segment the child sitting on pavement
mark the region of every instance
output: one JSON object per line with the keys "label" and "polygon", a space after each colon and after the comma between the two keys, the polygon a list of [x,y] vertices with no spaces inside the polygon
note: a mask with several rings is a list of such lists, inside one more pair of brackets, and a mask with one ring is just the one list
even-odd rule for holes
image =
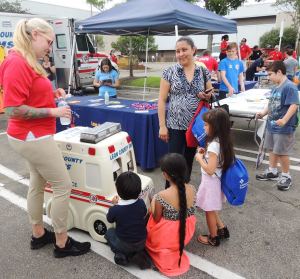
{"label": "child sitting on pavement", "polygon": [[141,178],[135,173],[129,171],[120,174],[116,181],[116,187],[118,195],[113,198],[114,206],[110,208],[107,214],[107,220],[111,223],[115,223],[115,228],[111,228],[106,232],[105,237],[111,249],[115,254],[114,259],[116,264],[126,265],[130,262],[136,263],[141,269],[151,268],[151,262],[144,251],[145,243],[147,234],[146,227],[147,208],[143,200],[138,198],[141,192]]}
{"label": "child sitting on pavement", "polygon": [[[256,179],[264,181],[271,180],[278,180],[277,185],[277,189],[284,191],[288,190],[292,184],[292,180],[289,171],[290,164],[289,160],[289,156],[292,152],[295,141],[295,132],[297,121],[297,111],[299,108],[299,96],[297,88],[292,82],[287,79],[286,72],[286,67],[282,61],[275,61],[267,68],[269,79],[277,85],[272,91],[267,107],[256,115],[257,118],[261,118],[268,114],[264,147],[265,149],[269,150],[269,168],[264,171],[263,173],[256,175]],[[278,181],[279,175],[277,168],[278,161],[280,163],[282,170],[281,176]]]}

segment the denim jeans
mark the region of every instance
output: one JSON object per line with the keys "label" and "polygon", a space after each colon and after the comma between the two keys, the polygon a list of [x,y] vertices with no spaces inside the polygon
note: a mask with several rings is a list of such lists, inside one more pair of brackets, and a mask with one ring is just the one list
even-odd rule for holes
{"label": "denim jeans", "polygon": [[117,237],[116,232],[115,228],[109,228],[104,236],[107,241],[113,253],[121,253],[127,256],[131,256],[136,253],[144,250],[146,240],[143,240],[138,242],[132,243],[123,241]]}

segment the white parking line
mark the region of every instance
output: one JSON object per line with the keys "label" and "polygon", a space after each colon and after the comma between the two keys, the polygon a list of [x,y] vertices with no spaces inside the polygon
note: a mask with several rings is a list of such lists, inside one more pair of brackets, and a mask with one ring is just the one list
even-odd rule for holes
{"label": "white parking line", "polygon": [[[200,270],[218,279],[245,279],[239,275],[232,272],[222,267],[216,265],[198,256],[191,253],[187,252],[190,258],[191,265]],[[114,264],[113,254],[108,246],[102,243],[95,241],[88,235],[84,234],[77,230],[73,230],[68,233],[77,240],[82,241],[90,241],[92,244],[92,250],[96,253],[105,258]],[[1,186],[0,191],[0,196],[24,210],[27,211],[27,203],[25,198],[21,197],[14,193],[8,190]],[[125,267],[119,266],[129,272],[138,278],[147,279],[153,279],[168,278],[156,272],[151,270],[143,271],[133,266],[131,267]],[[16,181],[28,186],[28,179],[24,179],[23,177],[11,170],[7,168],[0,164],[0,173]],[[51,220],[47,216],[43,216],[43,221],[51,226]]]}
{"label": "white parking line", "polygon": [[4,174],[3,175],[8,177],[13,180],[18,182],[27,186],[29,186],[29,180],[18,174],[12,170],[0,164],[0,174]]}
{"label": "white parking line", "polygon": [[[242,155],[236,155],[237,158],[247,161],[256,162],[256,158],[254,158]],[[296,166],[290,165],[290,169],[293,170],[300,171],[300,167],[298,166]],[[269,163],[269,161],[265,160],[264,161],[263,159],[262,164],[264,164],[268,165]]]}
{"label": "white parking line", "polygon": [[8,133],[4,132],[0,132],[0,135],[6,135]]}
{"label": "white parking line", "polygon": [[[255,154],[257,155],[258,153],[258,151],[245,149],[241,148],[239,148],[235,147],[234,149],[238,151],[240,151],[248,153]],[[300,162],[300,159],[299,158],[291,157],[290,158],[291,161]],[[269,153],[266,153],[266,156],[269,156]]]}
{"label": "white parking line", "polygon": [[214,278],[223,279],[245,279],[245,277],[243,277],[228,270],[219,266],[200,257],[191,253],[187,252],[188,255],[190,259],[190,264],[195,267],[201,270],[214,277]]}

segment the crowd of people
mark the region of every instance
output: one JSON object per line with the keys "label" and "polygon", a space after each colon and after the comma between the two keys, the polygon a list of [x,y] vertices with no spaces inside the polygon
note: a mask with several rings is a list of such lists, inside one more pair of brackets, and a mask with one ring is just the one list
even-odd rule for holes
{"label": "crowd of people", "polygon": [[[229,45],[235,44],[229,42],[229,35],[223,35],[221,39],[220,47],[219,62],[212,56],[210,50],[204,50],[201,56],[196,59],[196,63],[200,62],[204,64],[209,71],[219,82],[224,83],[221,87],[221,91],[228,93],[232,91],[232,84],[229,85],[223,75],[222,78],[220,67],[224,68],[224,64],[223,59],[228,58],[228,54],[230,54],[230,60],[238,60],[242,62],[242,68],[241,65],[236,66],[244,73],[244,80],[249,81],[258,80],[258,78],[255,74],[262,71],[265,71],[267,65],[275,61],[284,61],[287,69],[287,74],[288,78],[296,83],[300,83],[295,78],[298,69],[297,52],[289,45],[283,48],[283,52],[279,50],[279,46],[275,44],[274,50],[270,51],[263,51],[256,45],[251,49],[247,42],[247,38],[242,38],[239,48],[236,43],[236,53],[234,55],[230,53],[231,51],[227,49]],[[230,63],[229,67],[235,67],[234,63]],[[224,98],[224,92],[221,93],[221,98]],[[236,79],[236,74],[234,77],[234,82]],[[241,91],[243,91],[241,86]]]}
{"label": "crowd of people", "polygon": [[[196,227],[196,209],[205,211],[208,234],[200,233],[197,238],[198,243],[213,246],[219,246],[221,241],[230,237],[229,230],[220,217],[220,213],[224,200],[220,178],[233,162],[235,157],[231,132],[231,124],[228,112],[221,108],[211,109],[203,115],[204,127],[207,137],[207,143],[205,148],[188,147],[185,133],[201,101],[208,102],[213,94],[210,71],[219,73],[221,81],[219,95],[220,100],[245,89],[244,83],[245,61],[252,56],[256,58],[253,67],[261,68],[266,57],[257,50],[250,52],[244,37],[241,46],[241,61],[238,57],[238,47],[236,43],[228,43],[228,35],[223,35],[218,68],[207,51],[201,60],[207,67],[195,64],[196,47],[191,37],[180,37],[176,43],[176,58],[178,62],[164,70],[161,79],[158,106],[159,128],[159,138],[168,143],[168,154],[161,158],[160,166],[165,183],[165,189],[155,194],[148,210],[143,200],[139,199],[141,191],[141,181],[138,175],[132,172],[125,172],[119,175],[116,181],[116,188],[118,195],[112,201],[114,205],[108,210],[107,221],[116,225],[105,233],[105,237],[114,254],[115,263],[125,265],[134,262],[142,269],[150,268],[152,264],[162,273],[168,276],[175,276],[185,273],[190,267],[188,255],[184,251],[184,247],[192,240]],[[19,22],[14,33],[14,47],[0,67],[0,84],[5,93],[4,105],[8,118],[8,140],[11,147],[27,161],[30,173],[30,184],[27,199],[27,205],[32,234],[30,241],[30,249],[39,249],[48,244],[54,244],[54,256],[58,258],[86,254],[92,245],[88,242],[81,243],[68,236],[67,231],[68,205],[71,188],[71,181],[60,151],[53,138],[55,131],[55,121],[57,117],[71,117],[70,107],[56,107],[55,98],[66,96],[62,88],[53,89],[51,82],[55,69],[50,63],[48,55],[51,50],[54,37],[53,28],[44,20],[33,18]],[[295,141],[295,132],[299,99],[297,88],[290,80],[296,67],[293,62],[293,50],[288,50],[286,62],[276,61],[267,68],[268,74],[276,86],[272,91],[267,108],[256,115],[260,118],[268,114],[265,147],[270,153],[269,169],[255,177],[259,180],[278,180],[277,186],[279,190],[288,190],[293,183],[289,170],[289,157]],[[100,97],[107,91],[112,97],[116,95],[115,89],[119,84],[118,74],[109,59],[103,59],[95,78],[94,85],[98,87]],[[54,232],[44,228],[42,216],[43,212],[44,186],[47,181],[51,186],[54,193],[50,212]],[[191,174],[194,158],[198,162],[202,180],[197,190],[190,183]],[[282,169],[281,177],[277,168],[279,162]],[[44,59],[43,65],[39,63],[39,59]],[[279,57],[276,53],[272,58]]]}

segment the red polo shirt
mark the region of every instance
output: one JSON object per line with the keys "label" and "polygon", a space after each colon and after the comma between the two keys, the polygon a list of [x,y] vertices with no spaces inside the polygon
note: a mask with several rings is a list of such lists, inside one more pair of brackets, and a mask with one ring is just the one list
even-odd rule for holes
{"label": "red polo shirt", "polygon": [[[220,48],[220,52],[224,54],[226,54],[226,50],[227,46],[228,46],[228,42],[224,40],[222,42],[221,40]],[[225,49],[225,50],[221,50],[224,49]]]}
{"label": "red polo shirt", "polygon": [[[37,108],[54,108],[56,107],[51,83],[47,77],[43,77],[39,75],[32,69],[24,58],[18,53],[14,51],[11,51],[5,61],[1,64],[0,71],[0,84],[2,85],[4,92],[4,107],[17,107],[22,105],[26,105]],[[45,117],[47,118],[27,119],[18,119],[10,118],[8,121],[8,126],[7,131],[8,135],[21,140],[25,140],[28,133],[31,131],[35,137],[39,137],[47,135],[51,135],[55,133],[56,121],[55,117]]]}
{"label": "red polo shirt", "polygon": [[218,62],[211,56],[206,55],[204,56],[203,56],[197,59],[197,61],[204,63],[207,68],[210,72],[215,71],[219,70],[218,69]]}
{"label": "red polo shirt", "polygon": [[275,51],[273,51],[269,53],[269,58],[267,59],[272,60],[283,60],[283,56],[281,52],[279,51],[273,50]]}
{"label": "red polo shirt", "polygon": [[244,45],[240,45],[240,51],[241,59],[244,60],[250,56],[252,52],[251,48],[246,44],[242,44]]}

